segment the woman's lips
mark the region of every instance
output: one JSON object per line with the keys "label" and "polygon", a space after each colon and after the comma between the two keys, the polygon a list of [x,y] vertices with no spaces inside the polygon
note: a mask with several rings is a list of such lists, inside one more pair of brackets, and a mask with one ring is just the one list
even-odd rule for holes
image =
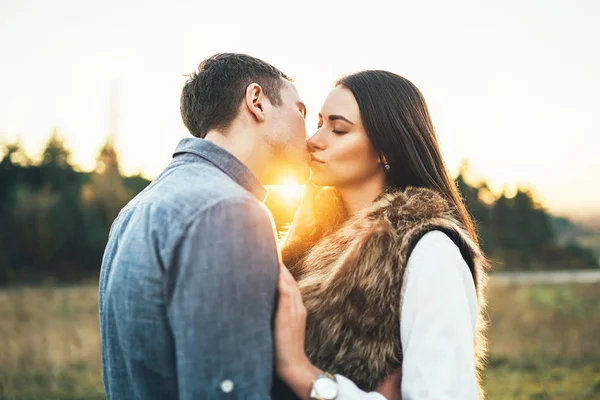
{"label": "woman's lips", "polygon": [[324,161],[323,161],[319,159],[313,155],[311,153],[310,157],[311,161],[310,162],[311,164],[315,163],[324,164]]}

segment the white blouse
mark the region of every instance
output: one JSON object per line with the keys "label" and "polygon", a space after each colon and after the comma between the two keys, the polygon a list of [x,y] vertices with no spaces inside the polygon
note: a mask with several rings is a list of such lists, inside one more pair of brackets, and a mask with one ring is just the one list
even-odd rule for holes
{"label": "white blouse", "polygon": [[[406,267],[402,292],[403,299],[400,312],[400,332],[403,355],[401,392],[403,400],[478,400],[478,392],[474,353],[474,340],[478,309],[475,287],[471,273],[458,248],[447,235],[438,230],[426,234],[420,239],[411,254]],[[336,374],[339,389],[338,400],[387,400],[378,392],[363,392],[351,380]]]}

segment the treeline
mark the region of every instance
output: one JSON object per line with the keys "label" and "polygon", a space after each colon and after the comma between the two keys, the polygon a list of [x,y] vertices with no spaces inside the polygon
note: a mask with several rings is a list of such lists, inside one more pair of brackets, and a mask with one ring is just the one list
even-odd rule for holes
{"label": "treeline", "polygon": [[[28,157],[18,143],[0,145],[0,285],[21,283],[72,282],[97,278],[104,248],[111,224],[121,208],[150,182],[140,176],[124,177],[119,168],[118,155],[109,139],[98,154],[96,169],[92,172],[81,172],[70,162],[70,152],[54,131],[40,158],[35,161]],[[477,222],[484,248],[498,269],[514,270],[521,269],[561,269],[598,268],[597,261],[592,253],[572,243],[559,244],[553,224],[553,217],[537,204],[529,192],[520,190],[513,198],[493,196],[485,184],[469,185],[461,174],[456,180]],[[279,228],[290,219],[294,211],[289,202],[272,194],[268,197],[267,205],[272,211]]]}
{"label": "treeline", "polygon": [[39,160],[30,159],[18,143],[0,145],[0,284],[55,282],[74,282],[97,277],[110,226],[120,209],[150,182],[139,176],[123,177],[119,169],[118,156],[111,142],[107,141],[97,157],[97,165],[94,172],[80,172],[71,164],[69,151],[54,131]]}
{"label": "treeline", "polygon": [[495,196],[484,182],[475,185],[467,183],[464,177],[467,171],[464,167],[457,178],[457,183],[471,213],[478,225],[478,229],[483,249],[490,258],[496,270],[552,270],[598,268],[598,259],[591,250],[582,247],[573,241],[563,240],[563,229],[573,224],[565,224],[565,219],[552,216],[535,199],[532,193],[526,189],[519,189],[513,197],[508,197],[505,193]]}

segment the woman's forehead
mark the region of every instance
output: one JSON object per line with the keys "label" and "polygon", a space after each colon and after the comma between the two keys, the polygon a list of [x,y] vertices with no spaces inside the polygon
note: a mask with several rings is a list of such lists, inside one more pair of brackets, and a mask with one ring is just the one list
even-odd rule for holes
{"label": "woman's forehead", "polygon": [[358,105],[351,91],[343,86],[338,86],[331,91],[327,97],[324,103],[321,111],[323,115],[336,114],[341,114],[348,117],[352,116],[356,117],[359,116],[359,110]]}

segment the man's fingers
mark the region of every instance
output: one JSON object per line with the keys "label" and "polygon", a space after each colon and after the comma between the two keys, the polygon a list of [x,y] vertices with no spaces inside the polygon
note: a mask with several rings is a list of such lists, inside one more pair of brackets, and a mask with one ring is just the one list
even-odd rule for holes
{"label": "man's fingers", "polygon": [[279,279],[280,294],[284,301],[286,305],[293,309],[297,313],[306,313],[305,309],[300,291],[299,290],[297,283],[287,268],[282,264],[280,270],[280,281]]}
{"label": "man's fingers", "polygon": [[293,295],[297,285],[293,277],[287,268],[281,263],[280,271],[279,286],[284,295],[288,295],[289,296]]}
{"label": "man's fingers", "polygon": [[280,276],[288,282],[291,283],[296,283],[296,282],[294,278],[289,271],[285,265],[281,264],[280,272]]}

